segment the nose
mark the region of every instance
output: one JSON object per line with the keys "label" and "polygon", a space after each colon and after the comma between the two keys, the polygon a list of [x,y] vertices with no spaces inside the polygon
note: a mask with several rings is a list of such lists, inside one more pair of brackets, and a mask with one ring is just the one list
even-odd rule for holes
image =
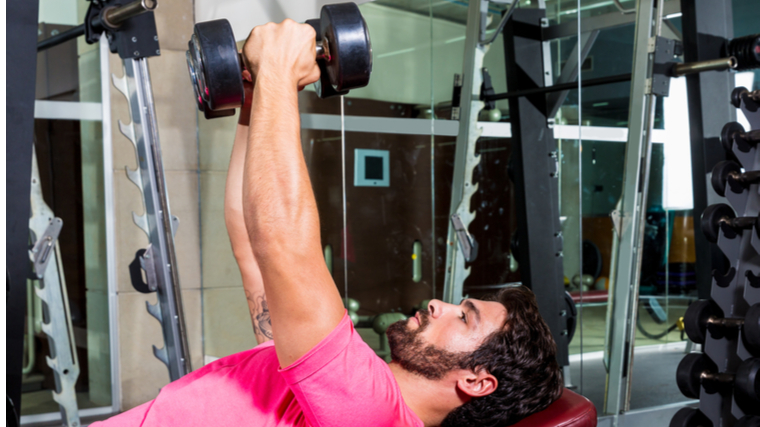
{"label": "nose", "polygon": [[431,299],[428,305],[428,310],[431,318],[438,318],[445,314],[449,309],[452,305],[436,299]]}

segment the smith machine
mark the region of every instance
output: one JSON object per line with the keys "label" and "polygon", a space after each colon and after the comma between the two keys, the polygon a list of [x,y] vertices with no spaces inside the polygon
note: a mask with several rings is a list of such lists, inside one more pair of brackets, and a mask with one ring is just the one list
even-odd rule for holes
{"label": "smith machine", "polygon": [[[156,0],[137,0],[127,3],[117,0],[91,0],[83,24],[38,43],[36,49],[27,41],[37,39],[29,28],[37,26],[37,3],[12,0],[8,5],[9,23],[23,27],[9,52],[9,61],[19,55],[18,67],[9,68],[9,80],[18,72],[15,85],[9,85],[9,97],[18,91],[18,102],[8,107],[8,132],[7,163],[9,167],[8,196],[17,206],[8,210],[7,227],[8,231],[6,263],[8,270],[7,401],[11,420],[17,424],[22,374],[24,313],[27,276],[41,281],[34,291],[42,301],[48,314],[41,328],[49,337],[54,357],[47,360],[55,373],[56,385],[55,400],[61,406],[62,418],[67,425],[74,427],[80,424],[74,387],[79,371],[72,337],[65,286],[56,240],[63,224],[42,201],[31,135],[34,93],[34,64],[35,53],[83,35],[88,43],[107,42],[112,53],[118,53],[123,61],[124,77],[111,76],[113,84],[128,100],[131,123],[118,122],[120,131],[134,146],[138,169],[126,169],[127,176],[141,191],[145,211],[141,216],[133,212],[134,223],[148,235],[149,247],[138,251],[130,269],[132,283],[136,290],[146,293],[157,292],[158,305],[147,304],[147,311],[162,324],[164,348],[153,348],[154,355],[166,365],[172,382],[191,371],[182,305],[174,240],[179,221],[170,212],[147,58],[161,55],[153,10],[157,5]],[[29,205],[19,201],[30,200],[31,193],[31,220]],[[34,271],[29,271],[30,257]],[[27,241],[33,242],[31,250]]]}

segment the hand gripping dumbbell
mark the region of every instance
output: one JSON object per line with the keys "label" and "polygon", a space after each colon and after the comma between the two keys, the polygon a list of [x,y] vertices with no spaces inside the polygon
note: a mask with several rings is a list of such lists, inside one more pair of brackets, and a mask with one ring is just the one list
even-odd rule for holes
{"label": "hand gripping dumbbell", "polygon": [[735,400],[744,413],[756,414],[760,406],[760,358],[752,358],[742,361],[734,374],[726,373],[720,373],[714,362],[706,355],[702,353],[690,353],[685,356],[677,367],[676,379],[679,390],[687,397],[698,399],[702,388],[710,395],[720,390],[733,388]]}
{"label": "hand gripping dumbbell", "polygon": [[742,125],[737,122],[728,122],[723,128],[721,132],[721,142],[726,150],[731,153],[734,145],[742,152],[746,153],[750,151],[750,149],[760,143],[760,129],[746,132]]}
{"label": "hand gripping dumbbell", "polygon": [[698,344],[705,344],[708,330],[714,338],[719,338],[741,330],[745,345],[749,351],[755,354],[760,354],[760,303],[752,305],[747,312],[745,318],[725,318],[721,308],[712,300],[697,300],[688,307],[683,319],[684,329],[690,340]]}
{"label": "hand gripping dumbbell", "polygon": [[715,165],[712,171],[711,178],[711,183],[713,188],[720,196],[724,197],[726,192],[727,186],[735,193],[740,194],[752,184],[760,182],[760,171],[754,171],[742,172],[741,166],[737,163],[733,161],[722,161]]}
{"label": "hand gripping dumbbell", "polygon": [[[356,3],[342,3],[323,6],[319,18],[305,22],[315,28],[317,35],[316,59],[321,71],[320,80],[315,84],[318,96],[322,98],[346,94],[351,89],[368,85],[372,67],[372,52],[368,29]],[[187,63],[199,110],[203,111],[206,119],[233,115],[245,102],[245,93],[242,77],[244,63],[240,57],[230,23],[225,19],[197,23],[186,53]]]}
{"label": "hand gripping dumbbell", "polygon": [[751,217],[736,217],[733,210],[729,205],[723,204],[715,204],[707,207],[703,212],[701,218],[701,227],[704,234],[709,241],[713,243],[717,242],[721,228],[727,238],[732,239],[739,235],[741,230],[755,228],[756,233],[760,238],[760,215]]}

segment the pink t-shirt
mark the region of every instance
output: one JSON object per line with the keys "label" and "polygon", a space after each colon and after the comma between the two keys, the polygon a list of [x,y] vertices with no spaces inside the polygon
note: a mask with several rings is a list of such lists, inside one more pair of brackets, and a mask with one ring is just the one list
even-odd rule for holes
{"label": "pink t-shirt", "polygon": [[267,342],[252,349],[223,358],[205,366],[164,387],[156,399],[103,422],[91,424],[100,427],[131,426],[280,426],[328,427],[359,426],[385,427],[407,426],[422,427],[423,423],[403,401],[400,389],[387,364],[368,347],[354,329],[348,316],[344,315],[343,319],[325,339],[289,367],[280,370],[273,341]]}

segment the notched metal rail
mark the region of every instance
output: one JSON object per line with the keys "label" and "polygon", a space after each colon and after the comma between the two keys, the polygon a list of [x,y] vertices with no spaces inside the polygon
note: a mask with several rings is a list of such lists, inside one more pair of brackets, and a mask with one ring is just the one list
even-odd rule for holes
{"label": "notched metal rail", "polygon": [[138,251],[136,262],[144,272],[148,283],[142,283],[142,274],[132,274],[133,284],[139,292],[157,292],[158,304],[146,303],[148,312],[161,323],[164,341],[163,348],[153,347],[154,355],[167,366],[172,382],[191,371],[189,353],[181,297],[181,293],[174,242],[174,238],[179,222],[177,218],[171,215],[165,180],[147,58],[124,59],[124,77],[111,76],[114,86],[126,97],[132,122],[126,124],[119,120],[119,128],[122,134],[131,141],[135,149],[138,168],[133,170],[125,166],[127,177],[141,190],[145,211],[142,215],[132,212],[133,222],[148,235],[149,245],[144,251]]}
{"label": "notched metal rail", "polygon": [[[31,185],[31,209],[32,215],[29,221],[30,234],[33,245],[29,252],[30,260],[33,264],[32,278],[40,281],[34,287],[35,296],[43,302],[43,318],[41,329],[48,337],[51,355],[46,358],[48,366],[53,370],[56,388],[53,392],[53,398],[60,406],[62,419],[68,427],[78,427],[80,422],[75,387],[80,372],[72,326],[65,280],[57,239],[63,225],[62,219],[55,217],[53,212],[43,199],[36,154],[33,153]],[[29,334],[35,333],[30,329]]]}

